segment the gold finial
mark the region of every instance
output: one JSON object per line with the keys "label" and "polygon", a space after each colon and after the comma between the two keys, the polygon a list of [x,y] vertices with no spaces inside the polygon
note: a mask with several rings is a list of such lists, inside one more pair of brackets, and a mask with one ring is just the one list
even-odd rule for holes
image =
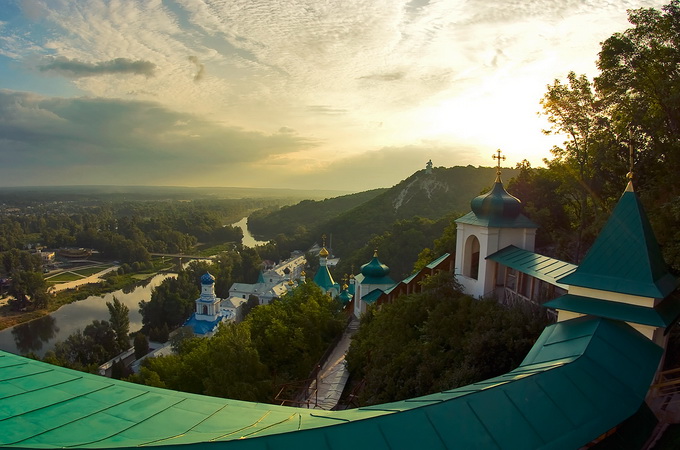
{"label": "gold finial", "polygon": [[496,174],[497,176],[495,182],[501,182],[501,160],[505,160],[506,159],[505,155],[501,156],[501,151],[502,150],[498,149],[496,154],[492,154],[492,159],[497,160]]}
{"label": "gold finial", "polygon": [[306,273],[303,269],[303,271],[301,271],[300,276],[302,277],[306,277]]}
{"label": "gold finial", "polygon": [[328,251],[325,247],[326,240],[326,236],[324,233],[322,236],[322,248],[320,252],[319,251],[319,256],[325,258],[329,256],[329,252]]}
{"label": "gold finial", "polygon": [[629,171],[626,176],[628,182],[625,191],[628,192],[634,192],[633,180],[634,172],[633,174],[634,162],[634,150],[632,140],[632,133],[629,129]]}
{"label": "gold finial", "polygon": [[376,249],[374,249],[374,252],[373,257],[376,258],[378,257],[378,250]]}
{"label": "gold finial", "polygon": [[344,290],[346,291],[347,290],[349,286],[345,283],[344,285],[343,283],[342,290]]}

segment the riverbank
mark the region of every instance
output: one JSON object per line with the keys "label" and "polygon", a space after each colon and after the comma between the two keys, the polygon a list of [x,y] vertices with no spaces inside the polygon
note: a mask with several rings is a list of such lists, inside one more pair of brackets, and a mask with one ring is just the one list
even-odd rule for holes
{"label": "riverbank", "polygon": [[[99,296],[119,290],[131,289],[149,280],[159,273],[167,271],[169,267],[141,272],[125,274],[111,274],[102,279],[96,274],[79,281],[79,283],[64,289],[59,289],[51,295],[47,308],[33,311],[18,311],[12,310],[7,303],[0,305],[0,330],[37,319],[45,316],[68,304],[79,301],[91,296]],[[105,270],[102,276],[111,271]]]}

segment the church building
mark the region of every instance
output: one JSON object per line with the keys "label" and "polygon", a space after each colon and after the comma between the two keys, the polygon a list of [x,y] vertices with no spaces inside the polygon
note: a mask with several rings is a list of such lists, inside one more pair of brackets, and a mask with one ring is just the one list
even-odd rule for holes
{"label": "church building", "polygon": [[216,296],[214,288],[215,277],[207,271],[200,279],[201,285],[201,294],[195,301],[195,311],[183,326],[191,327],[195,335],[203,337],[208,337],[213,335],[217,329],[219,323],[235,319],[235,312],[230,308],[222,308],[222,300]]}

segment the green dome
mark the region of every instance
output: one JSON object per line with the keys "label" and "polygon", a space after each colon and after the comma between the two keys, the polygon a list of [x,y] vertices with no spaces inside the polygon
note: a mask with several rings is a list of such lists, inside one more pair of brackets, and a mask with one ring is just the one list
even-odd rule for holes
{"label": "green dome", "polygon": [[521,204],[520,200],[510,194],[504,189],[503,185],[500,181],[496,181],[491,191],[474,198],[471,202],[471,208],[477,217],[482,218],[500,218],[513,219],[519,216],[521,212]]}
{"label": "green dome", "polygon": [[344,305],[348,304],[352,299],[353,295],[349,293],[347,284],[343,285],[343,289],[338,296],[338,298],[342,303]]}
{"label": "green dome", "polygon": [[370,262],[361,266],[361,274],[368,278],[380,278],[384,277],[388,275],[390,271],[389,267],[383,264],[378,260],[377,255],[377,251],[375,251],[373,258]]}

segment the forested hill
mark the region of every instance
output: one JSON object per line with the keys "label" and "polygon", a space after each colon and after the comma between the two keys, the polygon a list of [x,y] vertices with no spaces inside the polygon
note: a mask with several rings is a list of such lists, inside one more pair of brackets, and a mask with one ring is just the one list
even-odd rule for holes
{"label": "forested hill", "polygon": [[248,225],[250,231],[256,235],[270,239],[280,234],[289,235],[299,233],[302,229],[307,230],[312,229],[325,222],[354,208],[371,200],[387,189],[375,189],[368,191],[331,198],[318,201],[312,200],[304,200],[294,205],[289,206],[265,208],[255,212],[249,216]]}
{"label": "forested hill", "polygon": [[[435,221],[446,216],[458,216],[469,211],[471,200],[493,184],[495,177],[495,168],[466,166],[468,167],[435,168],[429,174],[424,170],[419,171],[373,199],[325,223],[322,231],[333,236],[333,248],[340,256],[355,251],[366,245],[372,236],[384,233],[397,221],[420,217]],[[505,169],[504,174],[506,179],[515,175],[517,170]]]}
{"label": "forested hill", "polygon": [[[287,241],[288,245],[301,249],[314,242],[319,242],[322,234],[332,237],[332,246],[335,254],[343,259],[364,248],[372,238],[390,231],[397,222],[417,217],[437,221],[447,216],[452,217],[468,212],[471,199],[490,187],[495,179],[495,168],[466,166],[468,167],[434,168],[431,173],[421,170],[389,189],[372,191],[340,197],[320,202],[306,201],[271,212],[261,212],[250,217],[249,224],[251,231],[268,239],[275,238],[280,245]],[[432,230],[433,236],[424,236],[424,246],[431,245],[432,240],[440,236],[443,226]],[[503,176],[506,181],[519,172],[514,169],[504,169]],[[415,260],[415,255],[409,255],[403,266],[410,268]]]}

